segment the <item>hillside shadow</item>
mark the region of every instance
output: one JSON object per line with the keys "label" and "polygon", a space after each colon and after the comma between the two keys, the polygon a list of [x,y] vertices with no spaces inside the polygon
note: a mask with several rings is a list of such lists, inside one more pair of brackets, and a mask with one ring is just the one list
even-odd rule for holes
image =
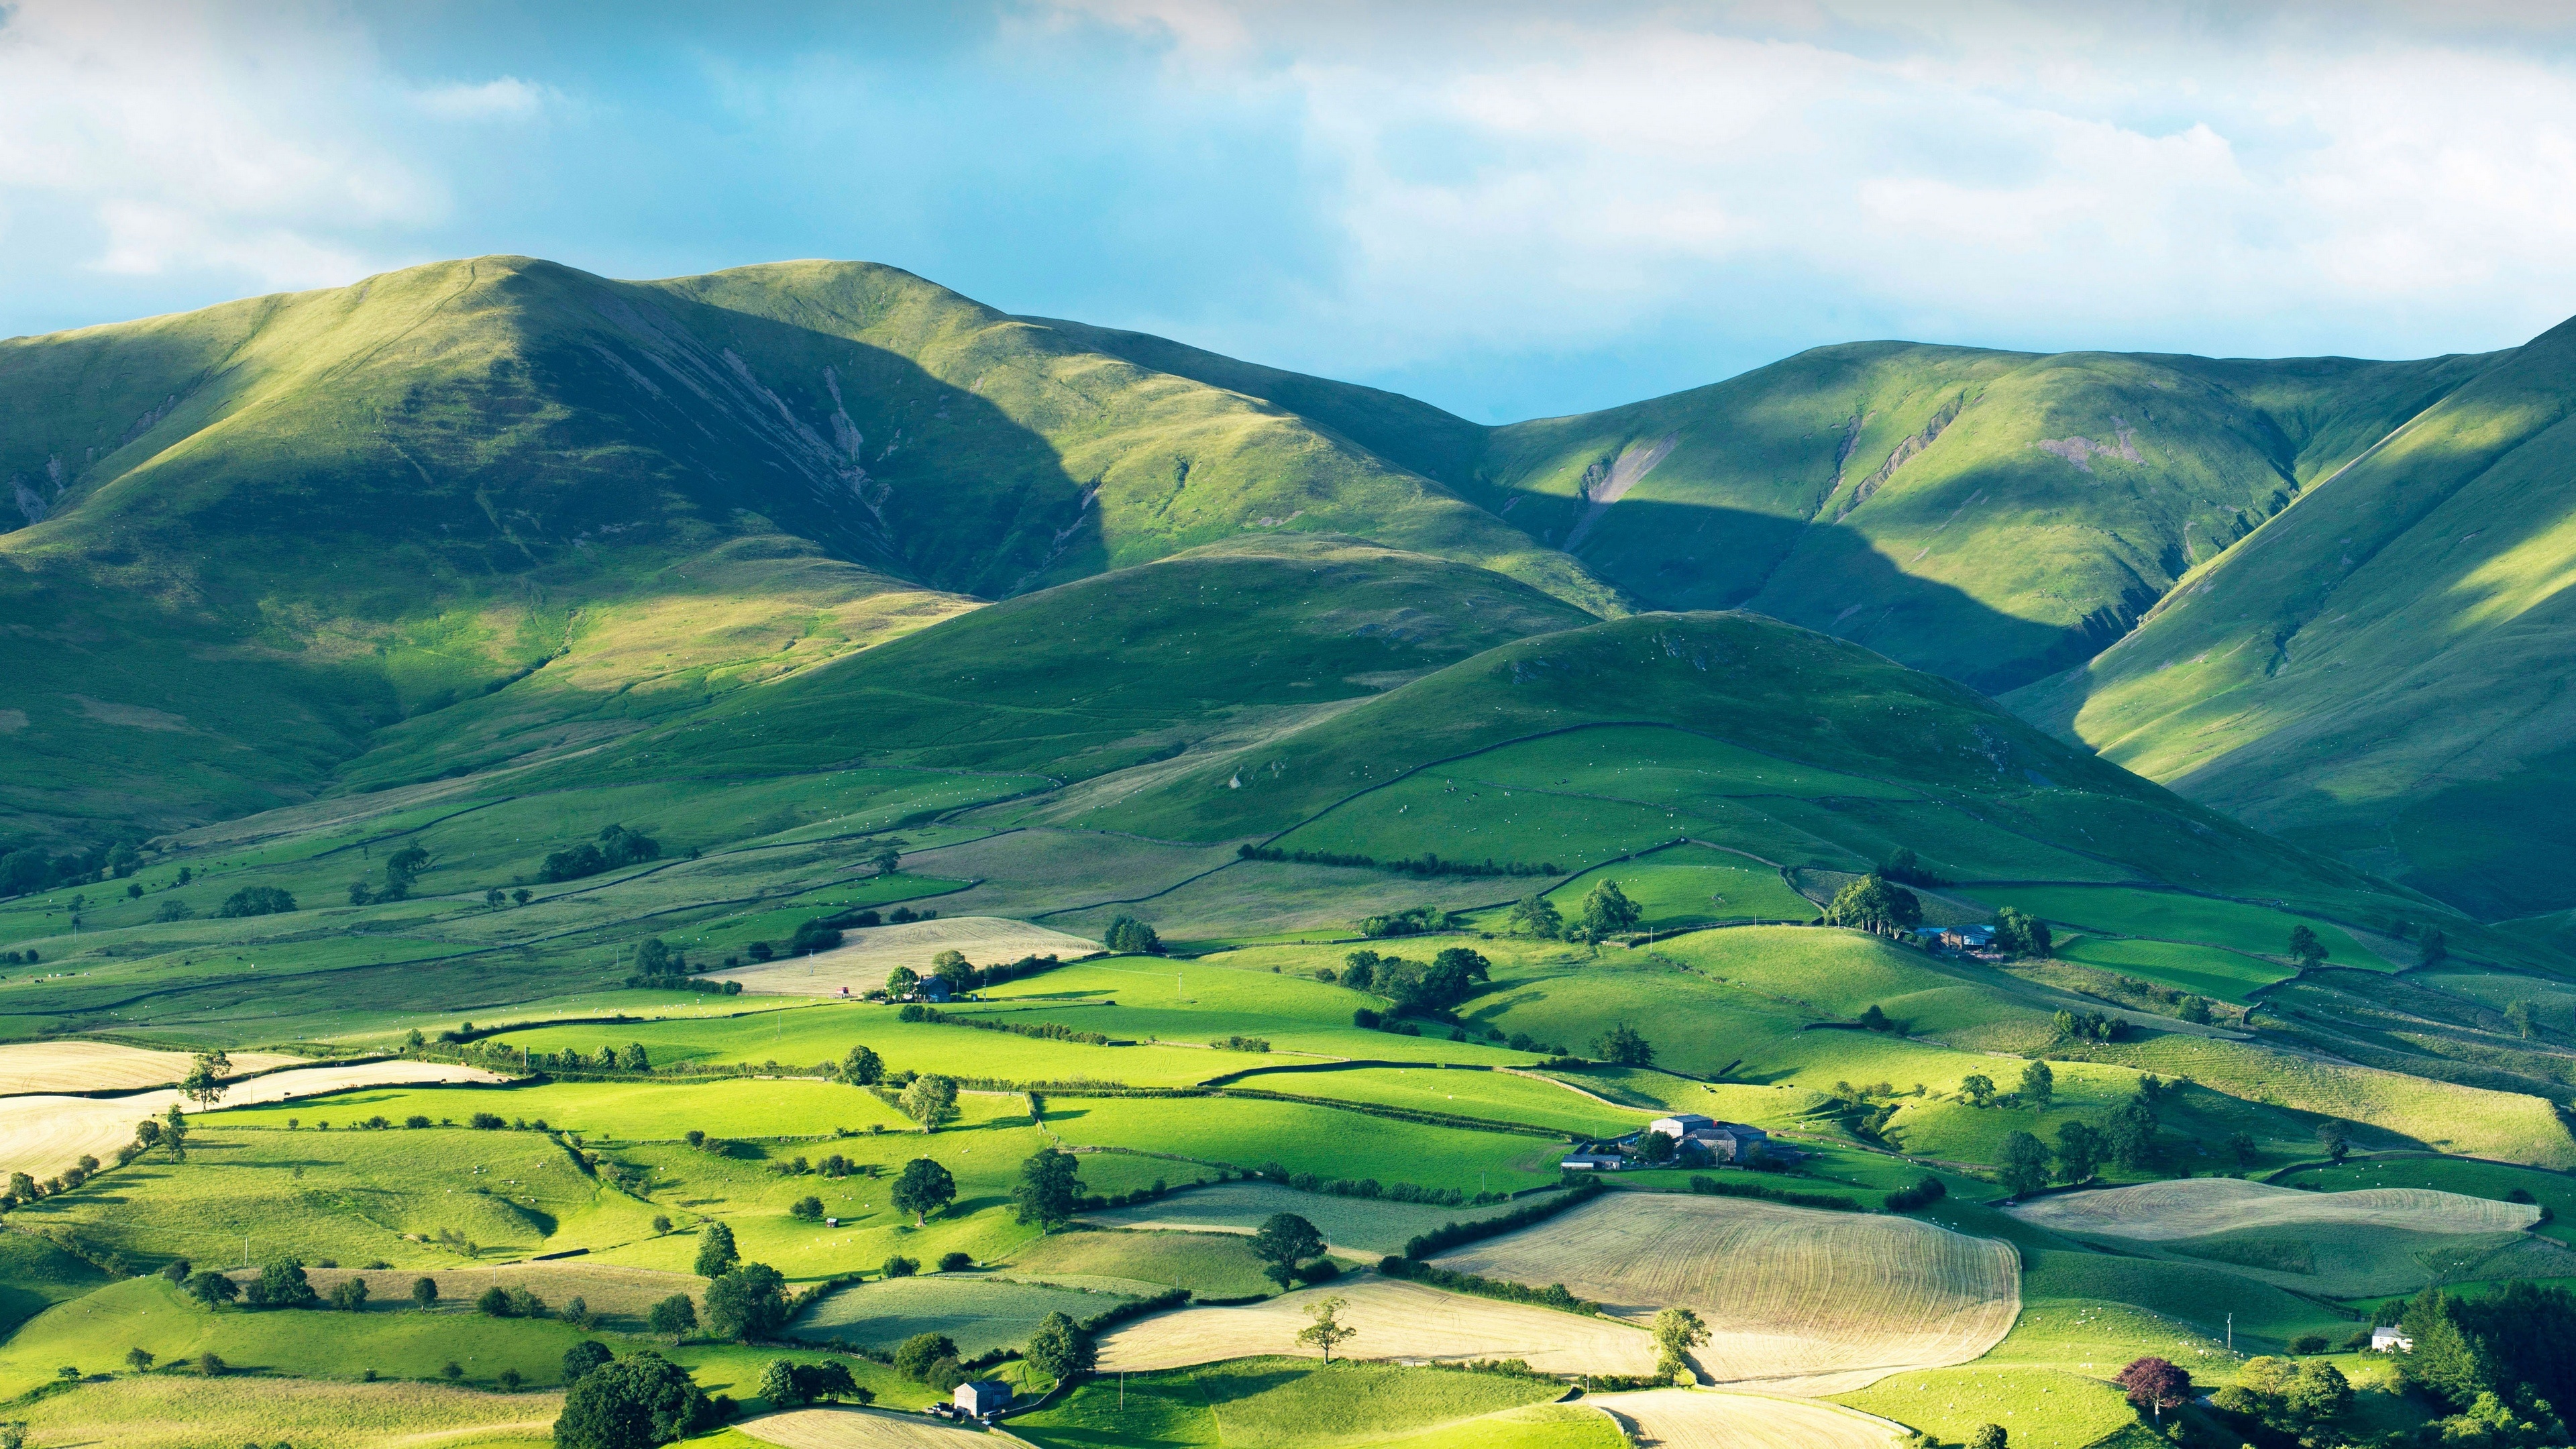
{"label": "hillside shadow", "polygon": [[1716,505],[1630,497],[1620,500],[1578,558],[1650,608],[1676,610],[1746,609],[1857,643],[1904,664],[1944,675],[1993,696],[2073,667],[2117,641],[2161,594],[2141,583],[2070,625],[2050,625],[2003,612],[1955,586],[1909,573],[1852,529]]}

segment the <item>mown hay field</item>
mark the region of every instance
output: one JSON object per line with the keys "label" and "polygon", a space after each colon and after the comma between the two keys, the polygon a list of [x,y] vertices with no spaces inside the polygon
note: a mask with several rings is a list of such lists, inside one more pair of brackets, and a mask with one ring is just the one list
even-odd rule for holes
{"label": "mown hay field", "polygon": [[2235,1179],[2196,1178],[2146,1183],[2124,1188],[2046,1196],[2008,1209],[2015,1217],[2060,1232],[2111,1236],[2146,1241],[2170,1241],[2264,1228],[2384,1227],[2439,1234],[2486,1234],[2517,1231],[2538,1221],[2539,1207],[2418,1188],[2373,1188],[2342,1192],[2310,1192]]}
{"label": "mown hay field", "polygon": [[1670,1389],[1589,1396],[1581,1402],[1617,1417],[1637,1441],[1669,1449],[1885,1449],[1904,1440],[1904,1432],[1884,1420],[1818,1401],[1734,1393]]}
{"label": "mown hay field", "polygon": [[1442,1291],[1413,1283],[1371,1276],[1304,1289],[1253,1305],[1185,1308],[1134,1321],[1105,1334],[1098,1345],[1102,1370],[1136,1372],[1179,1368],[1263,1354],[1305,1356],[1318,1353],[1295,1338],[1311,1321],[1311,1307],[1330,1296],[1346,1300],[1338,1319],[1359,1332],[1335,1356],[1363,1360],[1466,1361],[1519,1358],[1548,1373],[1644,1374],[1653,1371],[1657,1348],[1645,1332],[1610,1320]]}
{"label": "mown hay field", "polygon": [[833,995],[844,989],[854,996],[882,987],[897,966],[925,974],[938,954],[953,949],[978,966],[1043,954],[1068,959],[1098,952],[1099,943],[1070,933],[1003,917],[942,917],[938,919],[847,930],[842,945],[824,952],[720,969],[723,979],[740,980],[746,993]]}
{"label": "mown hay field", "polygon": [[561,1411],[561,1394],[541,1392],[501,1393],[417,1383],[347,1383],[294,1379],[234,1377],[212,1379],[159,1373],[84,1384],[72,1392],[47,1396],[11,1409],[11,1416],[27,1421],[31,1441],[41,1444],[113,1444],[122,1449],[201,1449],[204,1445],[261,1442],[291,1443],[306,1449],[376,1449],[388,1445],[435,1446],[439,1449],[551,1443],[551,1424]]}
{"label": "mown hay field", "polygon": [[1891,1372],[1974,1360],[2003,1338],[2019,1309],[2018,1260],[2011,1246],[1903,1218],[1823,1212],[1734,1199],[1615,1193],[1531,1228],[1439,1257],[1441,1267],[1530,1284],[1560,1283],[1622,1317],[1644,1322],[1666,1306],[1691,1306],[1712,1329],[1712,1341],[1693,1357],[1712,1380],[1810,1396],[1849,1391]]}
{"label": "mown hay field", "polygon": [[1274,1213],[1292,1213],[1309,1219],[1335,1250],[1370,1258],[1402,1253],[1409,1239],[1447,1224],[1496,1216],[1540,1201],[1537,1195],[1510,1203],[1477,1207],[1449,1207],[1305,1193],[1271,1183],[1238,1181],[1205,1186],[1148,1203],[1084,1214],[1087,1221],[1118,1228],[1250,1234]]}
{"label": "mown hay field", "polygon": [[1128,1301],[1123,1296],[971,1275],[946,1273],[850,1285],[826,1295],[789,1325],[789,1337],[818,1344],[843,1343],[886,1350],[919,1333],[943,1333],[955,1341],[962,1357],[971,1358],[994,1349],[1018,1349],[1049,1312],[1060,1312],[1079,1320]]}
{"label": "mown hay field", "polygon": [[[140,1088],[178,1083],[190,1070],[192,1059],[188,1053],[150,1050],[114,1043],[78,1040],[0,1044],[0,1096],[28,1093],[69,1093]],[[307,1059],[274,1053],[242,1052],[229,1057],[237,1076],[298,1064]]]}
{"label": "mown hay field", "polygon": [[786,1449],[992,1449],[996,1436],[952,1425],[920,1415],[857,1407],[804,1408],[747,1419],[731,1427],[741,1435]]}
{"label": "mown hay field", "polygon": [[[201,1109],[172,1088],[103,1099],[39,1095],[0,1098],[0,1171],[24,1171],[40,1179],[56,1175],[84,1154],[103,1160],[132,1138],[141,1118],[162,1116],[175,1104],[192,1113]],[[386,1082],[482,1082],[502,1079],[481,1069],[438,1063],[399,1060],[341,1066],[296,1068],[234,1084],[221,1106],[283,1102]]]}

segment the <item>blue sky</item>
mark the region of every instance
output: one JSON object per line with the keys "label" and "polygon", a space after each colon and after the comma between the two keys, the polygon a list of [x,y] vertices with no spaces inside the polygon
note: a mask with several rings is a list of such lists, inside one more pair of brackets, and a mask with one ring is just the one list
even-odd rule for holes
{"label": "blue sky", "polygon": [[2576,71],[2568,28],[2529,6],[1880,5],[1808,0],[1752,5],[1268,5],[1219,0],[1012,0],[960,5],[131,5],[27,0],[0,8],[0,335],[32,333],[325,284],[441,256],[526,252],[616,276],[664,276],[798,256],[858,257],[903,266],[1001,308],[1141,328],[1261,361],[1398,388],[1484,421],[1580,410],[1701,384],[1818,343],[1893,336],[2006,347],[2411,355],[2510,346],[2576,312]]}

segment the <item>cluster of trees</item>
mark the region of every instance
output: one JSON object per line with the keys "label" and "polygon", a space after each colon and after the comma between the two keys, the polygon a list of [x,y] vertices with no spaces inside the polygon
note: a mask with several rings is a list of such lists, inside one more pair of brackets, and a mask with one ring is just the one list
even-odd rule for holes
{"label": "cluster of trees", "polygon": [[1642,908],[1629,898],[1614,879],[1603,879],[1584,896],[1570,925],[1546,895],[1533,895],[1516,902],[1506,917],[1506,930],[1513,935],[1538,939],[1566,939],[1594,944],[1634,929],[1642,921]]}
{"label": "cluster of trees", "polygon": [[1238,847],[1239,859],[1306,863],[1385,870],[1425,877],[1444,876],[1486,877],[1505,876],[1556,876],[1564,873],[1556,863],[1497,862],[1490,856],[1480,863],[1445,860],[1430,852],[1411,859],[1384,860],[1367,855],[1264,847],[1246,843]]}
{"label": "cluster of trees", "polygon": [[1374,939],[1392,938],[1434,933],[1451,929],[1455,918],[1445,909],[1429,905],[1423,905],[1400,911],[1367,917],[1356,923],[1361,936]]}
{"label": "cluster of trees", "polygon": [[85,885],[112,878],[121,879],[132,875],[141,865],[141,855],[134,842],[118,840],[55,856],[33,845],[0,852],[0,896],[21,895],[65,885]]}
{"label": "cluster of trees", "polygon": [[552,883],[576,880],[625,866],[658,859],[662,846],[650,836],[613,823],[599,830],[595,841],[583,843],[571,849],[549,853],[540,864],[539,880]]}
{"label": "cluster of trees", "polygon": [[1108,951],[1119,954],[1163,955],[1166,948],[1153,928],[1131,916],[1122,913],[1113,919],[1104,936],[1104,945]]}
{"label": "cluster of trees", "polygon": [[279,887],[246,887],[232,893],[221,905],[217,914],[224,918],[242,918],[291,913],[299,909],[296,900],[290,893]]}
{"label": "cluster of trees", "polygon": [[1363,949],[1347,954],[1339,979],[1345,986],[1390,998],[1399,1014],[1442,1015],[1469,998],[1490,976],[1490,961],[1469,947],[1446,947],[1427,964]]}
{"label": "cluster of trees", "polygon": [[1839,889],[1824,915],[1827,924],[1891,935],[1909,931],[1922,922],[1921,901],[1911,892],[1874,872]]}

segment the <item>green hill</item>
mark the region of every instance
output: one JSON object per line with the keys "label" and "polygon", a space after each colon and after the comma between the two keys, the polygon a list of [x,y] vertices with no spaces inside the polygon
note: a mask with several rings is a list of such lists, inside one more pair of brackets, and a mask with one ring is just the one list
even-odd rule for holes
{"label": "green hill", "polygon": [[2563,524],[2572,502],[2561,454],[2576,372],[2576,328],[2562,326],[2492,365],[2185,582],[2135,633],[2085,667],[2021,691],[2013,702],[2028,715],[2204,802],[2495,919],[2576,905],[2576,838],[2564,825],[2576,800],[2576,726],[2557,685],[2571,611],[2562,587],[2576,561],[2576,539]]}

